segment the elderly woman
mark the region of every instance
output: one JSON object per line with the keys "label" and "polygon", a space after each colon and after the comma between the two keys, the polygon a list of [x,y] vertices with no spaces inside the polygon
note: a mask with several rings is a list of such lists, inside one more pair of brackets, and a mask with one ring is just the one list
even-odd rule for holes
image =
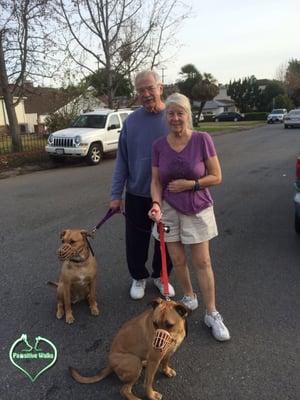
{"label": "elderly woman", "polygon": [[[197,297],[192,287],[185,249],[185,245],[190,245],[193,263],[206,309],[204,320],[205,324],[212,329],[213,336],[218,340],[225,341],[231,338],[220,314],[216,309],[215,298],[215,285],[209,250],[209,240],[218,235],[213,206],[213,202],[208,187],[219,184],[222,178],[220,165],[212,139],[207,133],[192,131],[192,115],[189,99],[182,94],[174,93],[166,101],[166,117],[169,131],[167,136],[160,138],[154,142],[152,149],[152,178],[151,185],[152,207],[149,211],[149,217],[156,222],[161,221],[170,227],[170,232],[165,234],[165,240],[174,267],[175,275],[183,291],[184,295],[181,301],[191,310],[195,310],[198,306]],[[152,235],[158,238],[155,228]]]}

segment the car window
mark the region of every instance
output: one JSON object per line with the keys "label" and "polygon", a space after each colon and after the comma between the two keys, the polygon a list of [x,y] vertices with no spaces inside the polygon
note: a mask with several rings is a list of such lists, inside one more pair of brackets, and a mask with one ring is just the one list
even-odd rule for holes
{"label": "car window", "polygon": [[130,113],[125,113],[123,112],[119,114],[121,118],[122,122],[123,123],[129,114]]}
{"label": "car window", "polygon": [[285,110],[281,109],[275,109],[273,110],[272,110],[271,114],[280,114],[285,113]]}
{"label": "car window", "polygon": [[296,116],[300,116],[300,110],[293,110],[295,111],[290,111],[289,114],[290,115]]}
{"label": "car window", "polygon": [[80,115],[74,122],[71,126],[71,127],[84,128],[104,128],[105,126],[106,121],[107,117],[106,115]]}
{"label": "car window", "polygon": [[114,114],[110,116],[108,122],[108,128],[109,128],[114,125],[116,130],[120,128],[120,122],[118,116],[115,114]]}

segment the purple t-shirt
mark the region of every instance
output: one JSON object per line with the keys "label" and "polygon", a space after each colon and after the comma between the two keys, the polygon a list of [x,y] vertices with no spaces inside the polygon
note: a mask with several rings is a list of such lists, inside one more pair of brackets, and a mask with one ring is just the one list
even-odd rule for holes
{"label": "purple t-shirt", "polygon": [[180,179],[185,179],[192,180],[199,179],[207,174],[205,160],[216,155],[215,147],[211,137],[207,132],[196,132],[194,131],[184,149],[179,152],[172,149],[165,137],[160,138],[153,143],[152,150],[152,166],[159,168],[159,175],[163,190],[162,197],[167,203],[181,213],[189,215],[197,213],[213,204],[212,198],[208,189],[206,188],[199,191],[188,190],[176,193],[170,192],[167,188],[168,183],[173,180]]}

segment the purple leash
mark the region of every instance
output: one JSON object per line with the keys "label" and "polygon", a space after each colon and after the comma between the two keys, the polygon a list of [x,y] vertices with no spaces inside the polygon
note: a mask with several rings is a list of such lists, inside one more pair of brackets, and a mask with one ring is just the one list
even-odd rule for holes
{"label": "purple leash", "polygon": [[120,209],[114,209],[110,208],[105,215],[97,224],[92,230],[92,235],[94,235],[99,228],[110,218],[115,214],[121,212]]}
{"label": "purple leash", "polygon": [[[116,209],[109,208],[109,209],[105,215],[95,226],[92,230],[91,234],[94,236],[97,230],[109,219],[114,215],[119,213],[123,215],[127,220],[131,224],[137,229],[142,232],[146,233],[150,233],[152,229],[148,230],[144,229],[136,225],[127,217],[125,212],[120,210],[120,208]],[[164,226],[164,230],[165,232],[169,232],[170,228],[168,226]]]}

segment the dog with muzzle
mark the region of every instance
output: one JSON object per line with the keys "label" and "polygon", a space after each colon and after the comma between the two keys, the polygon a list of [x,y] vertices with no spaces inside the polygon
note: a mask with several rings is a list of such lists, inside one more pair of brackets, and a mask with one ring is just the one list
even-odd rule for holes
{"label": "dog with muzzle", "polygon": [[175,376],[177,372],[169,366],[170,358],[181,344],[187,334],[187,329],[186,318],[188,314],[188,310],[183,304],[169,300],[163,300],[159,298],[151,302],[152,308],[125,323],[121,328],[113,340],[109,354],[107,366],[94,376],[88,377],[83,376],[75,369],[71,367],[69,369],[72,377],[79,383],[94,383],[100,381],[114,371],[123,383],[121,390],[121,395],[129,400],[141,400],[132,393],[133,386],[137,381],[144,366],[145,368],[145,380],[144,384],[148,400],[160,400],[162,395],[153,389],[153,380],[160,365],[163,373],[170,378]]}
{"label": "dog with muzzle", "polygon": [[67,229],[61,232],[60,236],[62,243],[57,252],[59,258],[62,264],[61,271],[58,282],[47,282],[57,287],[57,311],[56,316],[59,320],[65,315],[66,322],[70,324],[74,322],[74,317],[72,312],[71,303],[75,303],[87,298],[92,315],[99,316],[99,311],[96,299],[96,283],[97,265],[95,257],[87,238],[91,236],[86,230],[74,229]]}

